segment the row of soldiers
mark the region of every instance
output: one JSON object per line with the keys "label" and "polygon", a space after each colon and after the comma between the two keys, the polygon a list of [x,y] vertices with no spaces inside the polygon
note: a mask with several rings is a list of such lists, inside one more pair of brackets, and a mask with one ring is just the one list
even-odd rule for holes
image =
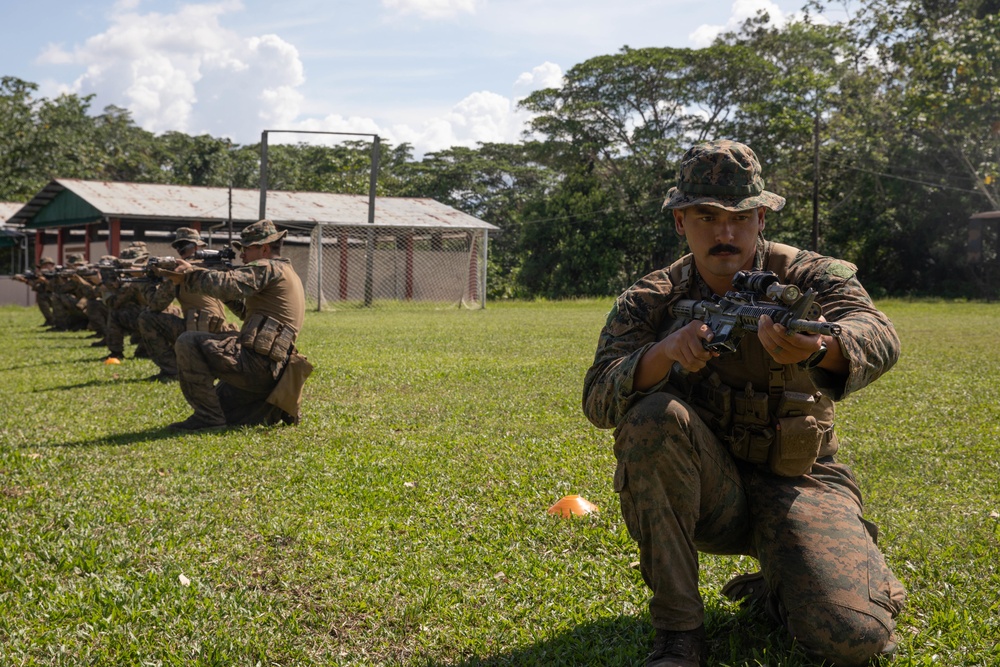
{"label": "row of soldiers", "polygon": [[[102,360],[114,363],[123,361],[126,336],[136,346],[134,357],[149,357],[159,367],[159,372],[150,378],[162,382],[176,381],[178,372],[174,343],[184,330],[218,332],[237,329],[226,321],[224,302],[214,297],[195,293],[160,277],[154,268],[169,269],[174,258],[151,257],[144,242],[136,241],[115,256],[104,256],[95,264],[88,264],[81,254],[69,253],[66,265],[58,266],[50,257],[41,257],[36,271],[18,275],[15,279],[28,284],[36,294],[36,301],[49,329],[63,331],[91,330],[96,339],[91,346],[107,348],[108,353]],[[194,264],[207,263],[218,269],[228,265],[229,255],[202,250],[206,245],[198,231],[190,228],[178,228],[171,246],[179,257]]]}

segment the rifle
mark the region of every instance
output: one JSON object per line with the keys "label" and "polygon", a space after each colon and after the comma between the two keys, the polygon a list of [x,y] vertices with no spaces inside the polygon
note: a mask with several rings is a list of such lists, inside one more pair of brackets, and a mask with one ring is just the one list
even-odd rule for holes
{"label": "rifle", "polygon": [[[792,332],[835,336],[842,332],[839,324],[818,321],[823,310],[815,300],[815,291],[810,288],[803,293],[797,286],[780,284],[777,275],[769,271],[740,271],[735,274],[732,282],[733,290],[711,300],[678,300],[669,310],[674,318],[703,321],[711,330],[714,336],[710,342],[702,341],[705,349],[722,354],[736,351],[743,336],[748,332],[757,332],[760,315],[766,315]],[[685,372],[675,362],[674,370]]]}
{"label": "rifle", "polygon": [[[140,282],[138,283],[158,282],[162,281],[162,277],[156,273],[156,269],[172,270],[176,268],[178,259],[171,256],[163,257],[149,257],[144,265],[116,269],[116,273],[122,277],[120,282],[127,283]],[[202,266],[216,270],[230,270],[234,268],[232,263],[236,256],[234,248],[228,247],[220,250],[204,249],[196,251],[189,259],[193,261],[201,261]]]}
{"label": "rifle", "polygon": [[12,275],[12,280],[28,284],[39,279],[40,276],[33,270],[27,270],[23,273]]}
{"label": "rifle", "polygon": [[204,266],[215,266],[217,270],[230,270],[234,268],[232,263],[236,256],[235,250],[231,247],[226,247],[220,250],[206,249],[197,250],[192,257],[193,260],[201,260]]}

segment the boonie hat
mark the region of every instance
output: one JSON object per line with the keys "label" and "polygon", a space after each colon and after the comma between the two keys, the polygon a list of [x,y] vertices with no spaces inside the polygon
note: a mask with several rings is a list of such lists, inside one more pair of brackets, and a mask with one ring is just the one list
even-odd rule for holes
{"label": "boonie hat", "polygon": [[241,232],[241,241],[232,241],[232,245],[239,253],[246,246],[262,245],[272,243],[284,238],[287,234],[287,230],[278,232],[272,221],[268,219],[263,219],[244,228]]}
{"label": "boonie hat", "polygon": [[677,186],[670,189],[663,205],[663,209],[680,209],[698,205],[711,205],[731,211],[741,211],[763,206],[777,212],[785,205],[785,198],[765,190],[758,158],[748,146],[739,142],[728,140],[717,140],[696,145],[688,150],[682,158],[677,171]]}
{"label": "boonie hat", "polygon": [[55,265],[56,263],[54,259],[48,256],[41,257],[36,266],[40,267],[46,264],[51,264]]}
{"label": "boonie hat", "polygon": [[84,264],[85,260],[84,255],[79,253],[71,253],[66,256],[66,261],[68,265]]}
{"label": "boonie hat", "polygon": [[181,227],[176,230],[175,235],[175,240],[170,244],[175,249],[180,245],[192,243],[198,246],[203,246],[207,245],[201,238],[200,233],[193,228]]}

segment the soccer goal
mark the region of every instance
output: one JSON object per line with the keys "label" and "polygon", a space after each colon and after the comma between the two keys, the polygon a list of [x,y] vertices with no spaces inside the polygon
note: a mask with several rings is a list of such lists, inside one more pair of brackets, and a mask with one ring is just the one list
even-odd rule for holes
{"label": "soccer goal", "polygon": [[421,302],[472,308],[485,308],[488,230],[422,227],[390,227],[371,225],[340,225],[318,222],[311,233],[306,291],[308,296],[316,301],[319,310],[332,302],[349,303],[370,306],[386,302]]}

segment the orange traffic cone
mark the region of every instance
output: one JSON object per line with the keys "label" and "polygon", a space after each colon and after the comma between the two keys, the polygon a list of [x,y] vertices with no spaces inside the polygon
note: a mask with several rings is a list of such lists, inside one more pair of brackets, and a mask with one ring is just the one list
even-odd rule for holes
{"label": "orange traffic cone", "polygon": [[565,496],[558,501],[546,511],[550,514],[557,514],[564,518],[568,518],[572,515],[583,516],[600,510],[594,504],[582,497],[574,494]]}

